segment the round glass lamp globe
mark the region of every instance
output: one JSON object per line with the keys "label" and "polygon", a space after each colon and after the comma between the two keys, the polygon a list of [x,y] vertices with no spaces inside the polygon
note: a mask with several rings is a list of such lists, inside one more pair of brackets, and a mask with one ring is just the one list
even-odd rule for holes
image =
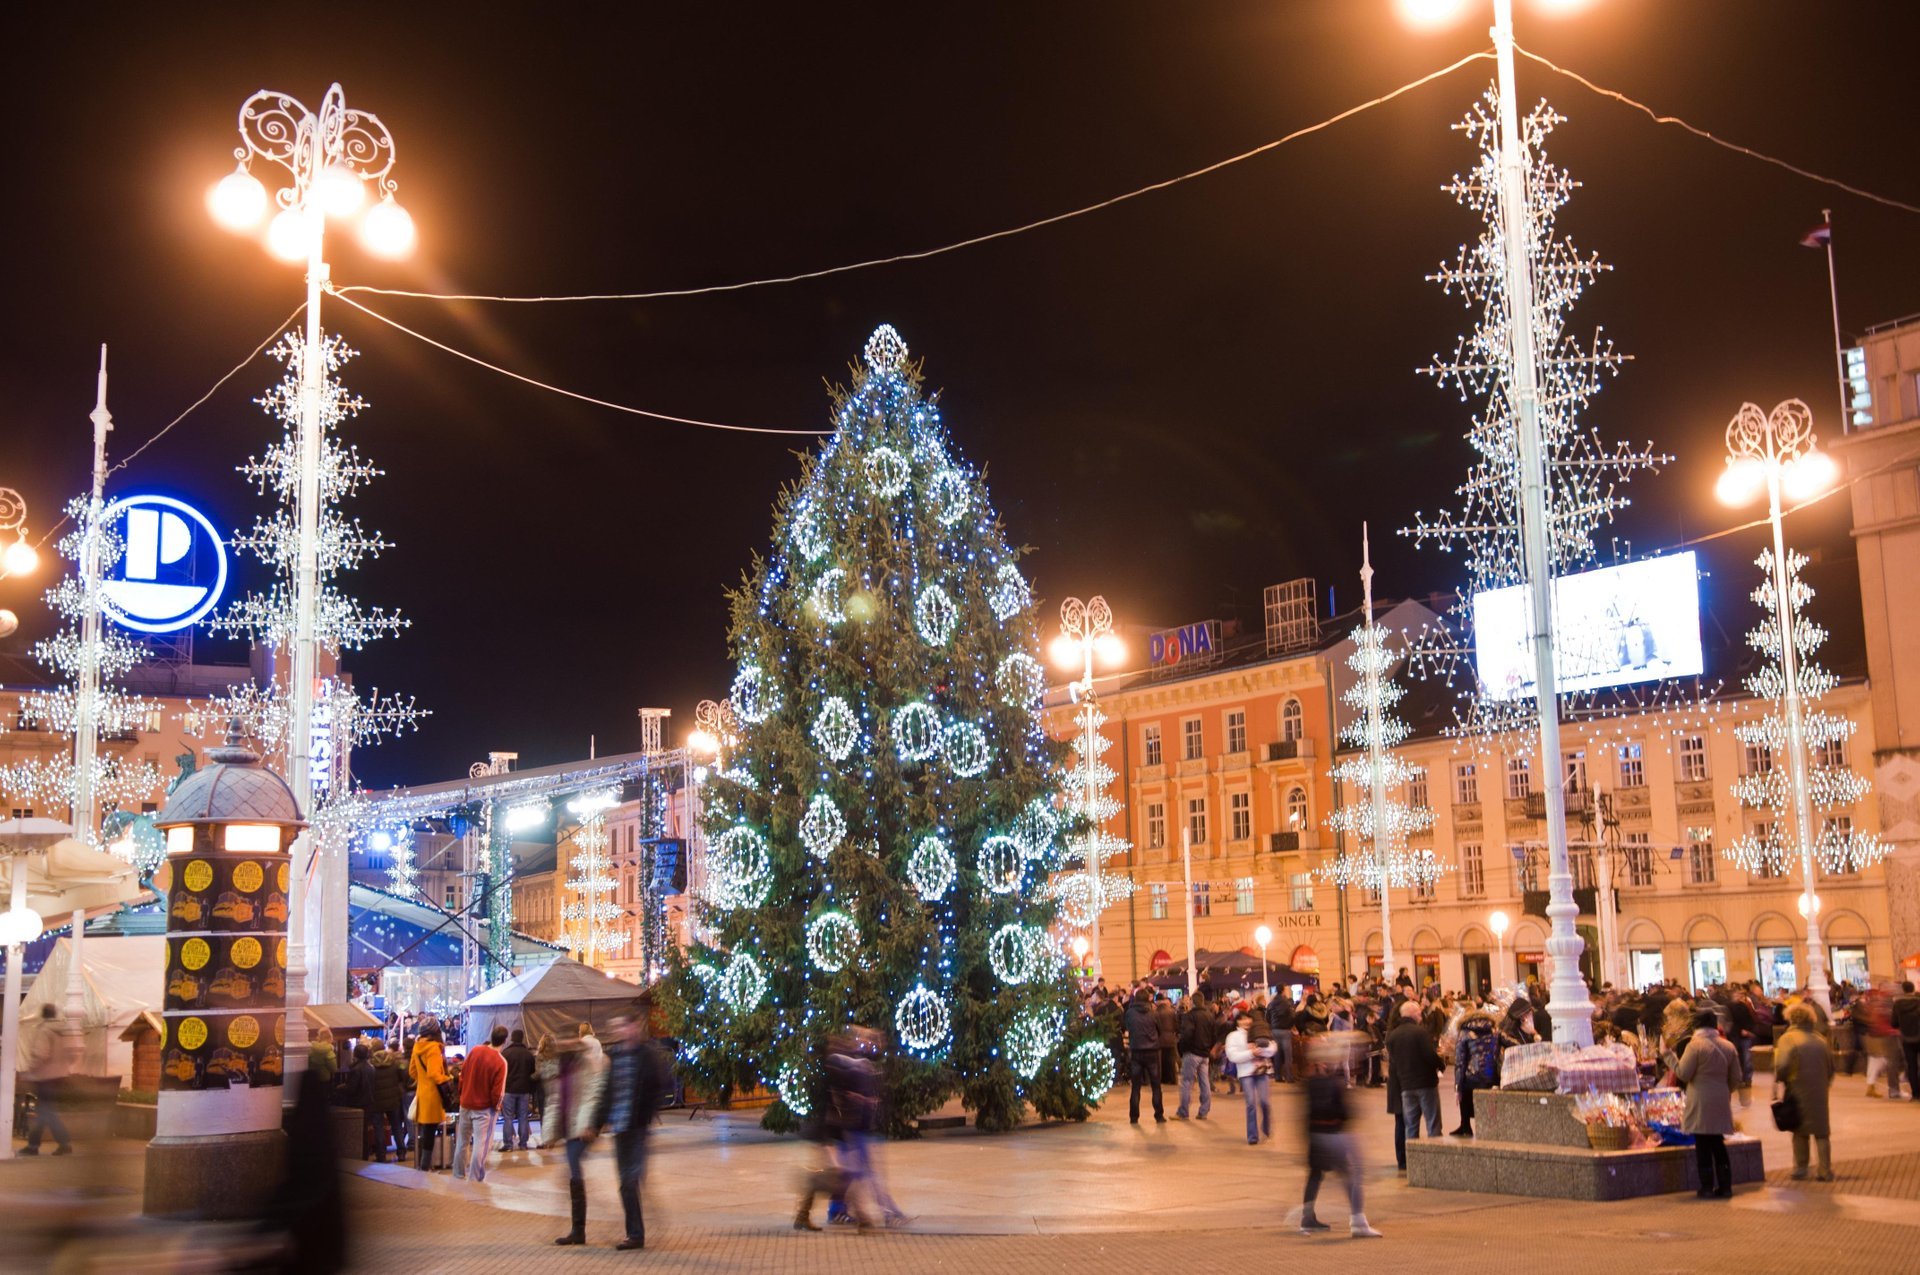
{"label": "round glass lamp globe", "polygon": [[0,910],[0,946],[9,947],[26,944],[40,937],[43,931],[43,918],[33,909],[22,906]]}
{"label": "round glass lamp globe", "polygon": [[275,215],[269,225],[267,236],[267,246],[270,253],[281,260],[292,263],[300,262],[308,256],[310,239],[307,216],[298,209],[286,209]]}
{"label": "round glass lamp globe", "polygon": [[1735,507],[1747,504],[1757,496],[1764,486],[1766,473],[1763,462],[1749,457],[1729,460],[1715,487],[1716,497],[1724,504]]}
{"label": "round glass lamp globe", "polygon": [[1502,911],[1494,911],[1489,918],[1489,925],[1495,936],[1503,936],[1509,927],[1509,917]]}
{"label": "round glass lamp globe", "polygon": [[1782,478],[1786,494],[1794,500],[1808,500],[1832,488],[1838,477],[1838,468],[1830,456],[1821,451],[1811,451],[1784,467]]}
{"label": "round glass lamp globe", "polygon": [[0,560],[4,567],[6,574],[16,576],[29,574],[38,568],[39,556],[37,550],[23,538],[8,546]]}
{"label": "round glass lamp globe", "polygon": [[361,224],[360,236],[364,247],[370,254],[387,259],[402,259],[413,251],[416,233],[412,218],[406,210],[389,195],[367,213]]}
{"label": "round glass lamp globe", "polygon": [[267,194],[261,183],[242,168],[238,168],[210,187],[207,196],[208,211],[219,226],[235,232],[243,232],[257,227],[266,211]]}
{"label": "round glass lamp globe", "polygon": [[322,175],[317,186],[320,205],[327,215],[344,218],[358,212],[365,203],[364,182],[350,170],[340,165],[332,165]]}
{"label": "round glass lamp globe", "polygon": [[1257,944],[1263,948],[1271,943],[1273,936],[1271,929],[1264,925],[1257,928],[1254,937]]}

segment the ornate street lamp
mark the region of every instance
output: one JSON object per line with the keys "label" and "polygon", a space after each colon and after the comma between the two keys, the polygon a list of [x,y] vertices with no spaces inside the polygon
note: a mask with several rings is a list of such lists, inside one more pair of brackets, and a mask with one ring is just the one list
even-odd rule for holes
{"label": "ornate street lamp", "polygon": [[1068,786],[1078,792],[1080,812],[1086,821],[1080,848],[1086,865],[1089,927],[1091,931],[1092,972],[1097,979],[1103,972],[1099,916],[1110,900],[1103,873],[1106,855],[1125,848],[1128,842],[1105,832],[1105,821],[1121,808],[1105,789],[1113,773],[1099,758],[1112,744],[1099,732],[1106,719],[1098,706],[1095,690],[1095,660],[1112,668],[1125,659],[1125,646],[1113,629],[1113,614],[1103,595],[1084,601],[1070,596],[1061,605],[1062,630],[1049,651],[1057,667],[1081,670],[1081,676],[1069,689],[1079,708],[1080,732],[1072,745],[1079,757]]}

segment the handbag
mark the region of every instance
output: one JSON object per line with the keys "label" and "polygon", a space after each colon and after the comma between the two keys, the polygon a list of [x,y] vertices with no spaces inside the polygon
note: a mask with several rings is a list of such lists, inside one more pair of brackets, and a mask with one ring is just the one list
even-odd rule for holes
{"label": "handbag", "polygon": [[1771,1110],[1776,1129],[1785,1132],[1791,1132],[1797,1130],[1802,1122],[1802,1115],[1798,1101],[1790,1092],[1771,1103]]}

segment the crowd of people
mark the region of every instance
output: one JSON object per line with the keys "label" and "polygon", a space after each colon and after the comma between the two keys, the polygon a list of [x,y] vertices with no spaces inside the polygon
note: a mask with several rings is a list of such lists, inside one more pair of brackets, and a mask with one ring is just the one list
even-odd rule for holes
{"label": "crowd of people", "polygon": [[[1477,1093],[1500,1086],[1504,1051],[1554,1038],[1547,988],[1536,978],[1498,994],[1448,991],[1430,980],[1420,988],[1403,968],[1394,979],[1358,977],[1327,991],[1216,989],[1203,981],[1191,997],[1142,981],[1115,990],[1098,980],[1084,993],[1083,1013],[1103,1026],[1128,1089],[1128,1120],[1139,1123],[1145,1094],[1155,1122],[1166,1122],[1163,1087],[1179,1086],[1173,1120],[1208,1119],[1215,1092],[1241,1093],[1250,1146],[1271,1137],[1270,1085],[1304,1083],[1308,1091],[1310,1181],[1306,1219],[1322,1173],[1349,1170],[1356,1236],[1366,1229],[1358,1192],[1357,1151],[1330,1134],[1345,1121],[1347,1086],[1380,1088],[1394,1123],[1395,1163],[1405,1171],[1407,1141],[1442,1136],[1442,1083],[1450,1072],[1459,1115],[1448,1136],[1472,1137]],[[1829,1010],[1804,989],[1769,994],[1758,982],[1720,984],[1692,993],[1669,980],[1643,989],[1602,988],[1594,997],[1593,1039],[1625,1045],[1659,1085],[1685,1090],[1683,1131],[1694,1139],[1701,1196],[1729,1199],[1733,1186],[1726,1137],[1735,1131],[1734,1104],[1751,1105],[1756,1047],[1772,1048],[1774,1098],[1791,1111],[1794,1177],[1832,1180],[1828,1091],[1835,1077],[1863,1058],[1868,1097],[1920,1098],[1920,998],[1911,982],[1865,988],[1833,984]]]}

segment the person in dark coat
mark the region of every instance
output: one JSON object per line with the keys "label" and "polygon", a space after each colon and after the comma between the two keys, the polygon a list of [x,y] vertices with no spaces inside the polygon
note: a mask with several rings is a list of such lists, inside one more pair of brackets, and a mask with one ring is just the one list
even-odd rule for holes
{"label": "person in dark coat", "polygon": [[410,1095],[405,1073],[406,1067],[405,1054],[391,1050],[382,1049],[374,1052],[370,1059],[373,1070],[373,1091],[376,1119],[380,1132],[376,1142],[376,1158],[384,1161],[389,1132],[396,1162],[403,1158],[408,1148],[408,1123],[405,1112]]}
{"label": "person in dark coat", "polygon": [[1347,1131],[1348,1115],[1345,1099],[1346,1079],[1333,1065],[1332,1058],[1340,1049],[1319,1041],[1310,1047],[1305,1063],[1309,1174],[1306,1182],[1300,1225],[1301,1233],[1311,1235],[1331,1229],[1316,1216],[1317,1195],[1325,1174],[1336,1171],[1345,1177],[1349,1196],[1350,1234],[1353,1238],[1380,1238],[1380,1234],[1367,1221],[1364,1211],[1363,1169],[1354,1139]]}
{"label": "person in dark coat", "polygon": [[645,1234],[640,1192],[645,1173],[647,1136],[655,1115],[671,1090],[670,1065],[665,1055],[648,1036],[644,1018],[621,1016],[614,1019],[608,1056],[608,1077],[593,1124],[612,1134],[618,1179],[618,1192],[624,1215],[625,1233],[615,1249],[632,1250],[644,1248]]}
{"label": "person in dark coat", "polygon": [[353,1048],[350,1065],[343,1070],[336,1087],[336,1105],[361,1111],[363,1126],[361,1156],[363,1160],[370,1158],[377,1144],[384,1152],[384,1138],[380,1136],[383,1122],[376,1107],[374,1070],[371,1063],[371,1048],[362,1042]]}
{"label": "person in dark coat", "polygon": [[1810,1005],[1796,1004],[1787,1011],[1788,1028],[1774,1048],[1774,1068],[1777,1099],[1782,1092],[1792,1098],[1798,1110],[1799,1123],[1792,1131],[1793,1179],[1805,1179],[1809,1173],[1810,1150],[1817,1152],[1816,1179],[1822,1181],[1833,1181],[1830,1142],[1831,1127],[1829,1093],[1837,1063],[1831,1046],[1816,1028],[1817,1020]]}
{"label": "person in dark coat", "polygon": [[1126,1009],[1124,1022],[1131,1086],[1129,1103],[1130,1123],[1137,1124],[1140,1116],[1140,1097],[1143,1084],[1150,1085],[1153,1112],[1156,1123],[1166,1122],[1160,1076],[1162,1043],[1148,991],[1143,987],[1135,992]]}
{"label": "person in dark coat", "polygon": [[501,1149],[527,1151],[530,1146],[531,1115],[537,1078],[538,1060],[533,1050],[526,1045],[524,1029],[512,1029],[508,1043],[501,1051],[507,1069],[501,1109]]}
{"label": "person in dark coat", "polygon": [[1160,1079],[1163,1084],[1176,1084],[1179,1078],[1178,1037],[1179,1029],[1177,1012],[1164,992],[1155,997],[1153,1009],[1155,1023],[1161,1041],[1160,1062]]}
{"label": "person in dark coat", "polygon": [[1279,1052],[1275,1060],[1275,1079],[1281,1083],[1293,1083],[1295,1079],[1294,1052],[1293,1046],[1294,1006],[1286,988],[1282,987],[1268,1004],[1266,1014],[1268,1026]]}
{"label": "person in dark coat", "polygon": [[1457,1029],[1455,1043],[1455,1081],[1460,1111],[1459,1124],[1451,1136],[1471,1137],[1473,1133],[1474,1095],[1477,1090],[1494,1088],[1498,1085],[1500,1044],[1493,1017],[1484,1010],[1472,1010],[1462,1018]]}
{"label": "person in dark coat", "polygon": [[1180,1056],[1179,1102],[1175,1114],[1177,1119],[1188,1120],[1191,1094],[1197,1082],[1199,1091],[1198,1119],[1205,1120],[1210,1113],[1212,1096],[1210,1074],[1211,1057],[1218,1040],[1215,1028],[1217,1017],[1204,997],[1195,997],[1179,1016],[1178,1041]]}
{"label": "person in dark coat", "polygon": [[1739,1055],[1718,1031],[1717,1016],[1712,1010],[1702,1010],[1694,1016],[1692,1033],[1674,1073],[1686,1092],[1682,1131],[1694,1135],[1699,1186],[1697,1193],[1700,1197],[1733,1198],[1730,1158],[1724,1140],[1734,1129],[1731,1101],[1733,1092],[1739,1087]]}
{"label": "person in dark coat", "polygon": [[1441,1132],[1439,1078],[1445,1063],[1438,1053],[1434,1040],[1421,1021],[1417,1003],[1409,1002],[1401,1008],[1401,1020],[1387,1035],[1385,1045],[1390,1073],[1397,1076],[1406,1119],[1408,1139],[1419,1139],[1422,1113],[1426,1118],[1428,1137],[1439,1137]]}

